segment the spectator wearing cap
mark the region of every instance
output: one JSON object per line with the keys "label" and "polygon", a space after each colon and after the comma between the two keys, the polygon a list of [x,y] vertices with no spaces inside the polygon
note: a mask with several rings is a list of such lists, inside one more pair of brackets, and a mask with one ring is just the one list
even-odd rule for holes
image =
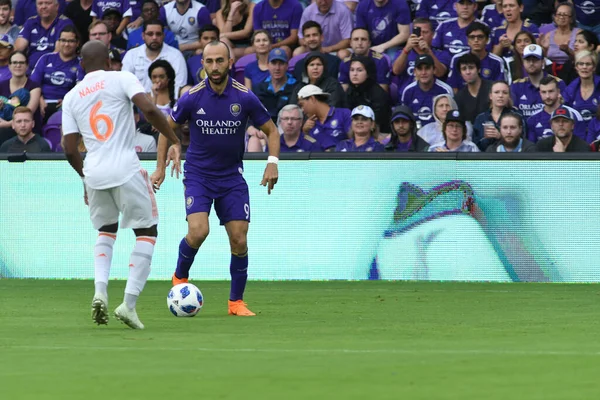
{"label": "spectator wearing cap", "polygon": [[105,12],[108,10],[116,10],[120,13],[121,19],[115,31],[116,36],[121,36],[125,31],[131,19],[132,11],[129,0],[93,0],[91,13],[89,14],[96,20],[102,20]]}
{"label": "spectator wearing cap", "polygon": [[430,146],[428,152],[480,152],[479,148],[472,142],[467,139],[467,130],[465,120],[457,109],[448,111],[443,126],[443,133],[444,141]]}
{"label": "spectator wearing cap", "polygon": [[390,122],[392,134],[390,140],[386,146],[386,151],[405,152],[424,152],[428,150],[429,144],[417,134],[417,129],[415,117],[410,108],[404,105],[396,106],[392,111],[392,116]]}
{"label": "spectator wearing cap", "polygon": [[415,17],[432,21],[434,30],[441,23],[449,19],[457,17],[457,13],[452,0],[420,0],[415,11]]}
{"label": "spectator wearing cap", "polygon": [[[303,51],[308,51],[309,53],[318,52],[322,54],[322,56],[326,62],[327,67],[325,71],[326,75],[333,78],[338,79],[341,59],[324,51],[323,46],[323,42],[324,38],[322,28],[320,24],[314,21],[308,21],[302,25],[302,30],[304,37],[304,42]],[[294,74],[297,80],[303,82],[308,83],[308,77],[304,74],[305,72],[306,54],[303,58],[301,54],[299,59],[296,63],[294,69]],[[296,50],[293,54],[297,54]]]}
{"label": "spectator wearing cap", "polygon": [[[15,9],[14,14],[14,24],[23,27],[27,20],[38,15],[37,4],[37,0],[17,0],[18,5]],[[57,2],[59,7],[58,10],[57,15],[61,15],[64,13],[67,3],[65,0],[58,0]]]}
{"label": "spectator wearing cap", "polygon": [[[128,34],[126,49],[128,50],[143,45],[144,41],[142,37],[143,29],[143,23],[147,21],[158,20],[159,18],[159,5],[153,0],[143,0],[141,4],[141,25],[129,31]],[[173,32],[169,29],[165,29],[164,34],[164,43],[175,48],[179,48],[179,44]]]}
{"label": "spectator wearing cap", "polygon": [[288,60],[286,52],[280,48],[275,48],[270,51],[268,60],[269,64],[269,77],[263,82],[258,85],[254,91],[256,95],[269,112],[274,122],[276,122],[279,112],[285,105],[289,103],[290,98],[294,92],[297,82],[291,74],[287,72],[288,66]]}
{"label": "spectator wearing cap", "polygon": [[[443,135],[443,125],[450,110],[458,109],[460,111],[456,103],[450,94],[443,94],[436,96],[433,100],[433,106],[432,111],[434,118],[434,122],[431,122],[421,128],[417,131],[417,135],[419,136],[429,143],[433,144],[441,142],[444,140]],[[473,134],[473,127],[471,123],[465,119],[463,114],[460,115],[465,121],[467,139],[472,140]]]}
{"label": "spectator wearing cap", "polygon": [[369,106],[361,105],[352,109],[351,116],[351,128],[349,134],[350,138],[337,143],[335,150],[337,152],[381,152],[385,150],[385,146],[376,140],[377,136],[377,127],[375,121],[375,115],[373,111]]}
{"label": "spectator wearing cap", "polygon": [[[539,92],[543,107],[530,116],[527,120],[527,138],[531,141],[535,143],[541,139],[553,135],[550,118],[553,112],[561,106],[561,91],[556,80],[551,76],[546,76],[540,81]],[[574,131],[575,135],[585,140],[586,138],[586,125],[581,114],[571,107],[564,105],[563,107],[568,108],[576,121]]]}
{"label": "spectator wearing cap", "polygon": [[390,113],[390,99],[388,93],[377,84],[376,79],[376,68],[375,63],[372,58],[357,55],[353,55],[351,59],[349,71],[350,83],[346,93],[347,97],[347,107],[353,109],[361,105],[370,107],[374,111],[376,123],[378,127],[378,132],[386,133],[390,133],[389,119]]}
{"label": "spectator wearing cap", "polygon": [[356,27],[364,28],[369,31],[373,46],[372,50],[379,53],[388,53],[392,55],[396,53],[400,45],[404,44],[407,40],[410,34],[410,27],[411,21],[410,10],[406,1],[402,0],[364,0],[359,3],[356,12]]}
{"label": "spectator wearing cap", "polygon": [[505,20],[502,25],[493,29],[490,42],[493,49],[493,53],[499,56],[507,58],[512,57],[512,43],[519,32],[523,31],[527,31],[533,34],[536,39],[539,37],[539,27],[528,20],[522,20],[523,7],[523,0],[503,0],[502,5],[502,9]]}
{"label": "spectator wearing cap", "polygon": [[553,135],[539,140],[536,145],[537,152],[590,152],[590,147],[586,141],[574,135],[575,119],[570,109],[560,105],[552,114],[550,119]]}
{"label": "spectator wearing cap", "polygon": [[445,51],[450,58],[459,53],[470,50],[469,48],[466,31],[470,24],[476,20],[475,15],[477,8],[477,2],[474,0],[461,0],[453,2],[457,14],[457,18],[451,18],[444,21],[439,24],[436,29],[432,44],[432,47]]}
{"label": "spectator wearing cap", "polygon": [[0,81],[10,79],[11,73],[9,67],[9,58],[12,53],[14,49],[11,39],[8,35],[5,34],[0,36]]}
{"label": "spectator wearing cap", "polygon": [[492,81],[481,78],[481,66],[479,57],[471,53],[466,53],[457,59],[456,64],[456,71],[461,74],[461,78],[465,85],[459,89],[454,98],[461,113],[468,122],[473,123],[478,115],[489,109],[490,105],[489,93],[492,85]]}
{"label": "spectator wearing cap", "polygon": [[50,152],[51,149],[47,141],[39,135],[33,132],[33,128],[35,124],[33,114],[29,108],[20,106],[16,108],[13,113],[12,126],[17,135],[14,137],[4,142],[0,147],[0,153],[27,153]]}
{"label": "spectator wearing cap", "polygon": [[351,110],[344,108],[339,108],[331,107],[327,101],[330,94],[323,91],[320,87],[310,84],[303,87],[298,93],[298,104],[302,109],[307,118],[302,129],[304,133],[309,135],[314,138],[325,151],[333,151],[338,142],[346,139],[351,126]]}
{"label": "spectator wearing cap", "polygon": [[450,60],[450,58],[443,50],[432,49],[432,43],[434,31],[430,20],[423,18],[416,18],[413,22],[413,30],[402,52],[399,53],[392,66],[392,70],[393,74],[399,77],[398,88],[398,93],[400,97],[404,88],[415,80],[415,75],[414,73],[416,60],[422,55],[429,55],[433,59],[434,65],[434,75],[441,79],[445,77]]}
{"label": "spectator wearing cap", "polygon": [[[386,92],[389,90],[390,78],[390,66],[387,58],[383,54],[376,52],[371,49],[371,41],[369,31],[364,28],[354,28],[352,31],[350,45],[353,55],[368,57],[374,61],[376,68],[376,81]],[[344,90],[348,89],[350,81],[349,71],[350,67],[350,62],[352,57],[348,57],[339,65],[339,74],[338,78],[341,83]]]}
{"label": "spectator wearing cap", "polygon": [[117,9],[109,8],[103,12],[102,20],[106,25],[111,35],[111,45],[115,47],[124,51],[127,47],[127,39],[121,34],[117,34],[117,30],[121,24],[122,18],[121,12]]}
{"label": "spectator wearing cap", "polygon": [[198,1],[188,0],[175,0],[161,6],[159,10],[159,20],[174,33],[179,43],[179,50],[190,56],[200,47],[198,40],[198,33],[200,28],[212,22],[209,9],[203,4]]}
{"label": "spectator wearing cap", "polygon": [[110,70],[113,71],[121,71],[122,69],[122,60],[121,53],[118,49],[114,48],[114,49],[109,50]]}
{"label": "spectator wearing cap", "polygon": [[29,56],[29,66],[32,70],[40,57],[44,54],[54,52],[56,43],[60,34],[65,27],[74,24],[67,17],[58,14],[59,5],[57,0],[36,0],[37,16],[27,19],[23,26],[15,43],[15,50],[20,51],[27,52]]}
{"label": "spectator wearing cap", "polygon": [[488,42],[490,31],[488,26],[478,21],[475,21],[467,27],[466,33],[469,50],[454,55],[450,63],[450,69],[447,83],[454,88],[455,93],[465,85],[465,81],[463,80],[459,69],[457,66],[458,59],[465,54],[473,54],[478,58],[480,63],[479,72],[482,78],[491,81],[500,81],[498,80],[508,81],[509,75],[505,67],[505,61],[500,57],[486,50],[486,45]]}
{"label": "spectator wearing cap", "polygon": [[548,74],[544,71],[544,60],[542,48],[539,45],[533,44],[525,47],[523,54],[524,65],[528,76],[524,78],[514,81],[511,87],[514,106],[518,108],[526,118],[528,118],[543,107],[543,105],[539,91],[540,82],[546,76],[551,76],[557,80],[560,91],[564,93],[566,90],[566,84],[560,79]]}
{"label": "spectator wearing cap", "polygon": [[89,27],[94,22],[94,18],[91,16],[93,0],[73,0],[68,3],[65,9],[64,15],[70,19],[74,24],[81,36],[81,43],[86,43],[89,39]]}
{"label": "spectator wearing cap", "polygon": [[302,129],[303,113],[301,108],[296,105],[290,104],[285,106],[279,111],[277,119],[277,126],[282,134],[280,138],[280,152],[321,152],[322,150],[316,139],[306,134],[302,133]]}
{"label": "spectator wearing cap", "polygon": [[253,28],[255,31],[260,30],[266,30],[271,36],[273,40],[273,48],[287,47],[291,55],[291,50],[297,46],[298,42],[298,33],[302,16],[303,10],[302,6],[298,0],[264,0],[255,5],[253,16]]}
{"label": "spectator wearing cap", "polygon": [[183,56],[179,50],[164,43],[164,27],[159,20],[144,22],[143,33],[143,37],[145,44],[136,48],[129,50],[124,56],[122,70],[131,72],[138,78],[149,94],[153,85],[148,75],[148,69],[151,63],[159,59],[163,59],[169,62],[175,71],[176,75],[175,80],[175,96],[178,97],[180,89],[186,85],[188,77],[187,65]]}
{"label": "spectator wearing cap", "polygon": [[17,25],[13,25],[11,22],[12,2],[11,0],[0,0],[0,32],[2,35],[6,35],[10,38],[10,42],[14,43],[18,35],[21,28]]}
{"label": "spectator wearing cap", "polygon": [[500,129],[500,140],[490,146],[486,150],[486,152],[536,152],[536,145],[523,137],[523,121],[520,115],[513,113],[506,113],[500,117],[499,123]]}
{"label": "spectator wearing cap", "polygon": [[219,40],[220,31],[214,24],[209,24],[202,27],[199,32],[199,47],[196,51],[197,54],[187,59],[187,64],[189,75],[188,84],[192,83],[195,85],[207,77],[202,63],[203,57],[203,50],[208,43]]}
{"label": "spectator wearing cap", "polygon": [[[322,52],[311,52],[305,57],[304,74],[308,79],[307,80],[309,85],[313,85],[319,87],[324,92],[329,94],[328,101],[329,105],[336,107],[346,107],[346,97],[342,87],[338,80],[326,75],[327,61]],[[290,104],[296,104],[297,99],[299,99],[298,91],[308,83],[301,82],[295,89],[290,99]]]}
{"label": "spectator wearing cap", "polygon": [[[317,0],[304,9],[301,20],[300,26],[304,26],[307,21],[315,21],[321,26],[323,33],[323,46],[322,51],[325,53],[337,53],[337,56],[342,59],[350,55],[347,49],[349,46],[351,33],[353,26],[353,17],[352,13],[343,3],[333,0]],[[294,55],[302,54],[307,51],[305,46],[304,33],[299,34],[301,46],[294,51]]]}
{"label": "spectator wearing cap", "polygon": [[438,95],[443,94],[453,94],[452,88],[434,75],[434,62],[432,57],[426,53],[418,57],[415,63],[415,73],[416,81],[406,86],[400,97],[401,103],[409,106],[417,118],[417,124],[419,128],[429,123],[434,121],[433,112],[433,98]]}

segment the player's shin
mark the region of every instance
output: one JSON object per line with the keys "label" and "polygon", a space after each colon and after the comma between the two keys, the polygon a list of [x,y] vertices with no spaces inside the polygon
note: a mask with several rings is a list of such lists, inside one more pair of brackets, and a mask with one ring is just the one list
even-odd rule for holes
{"label": "player's shin", "polygon": [[231,279],[230,300],[233,301],[242,300],[248,276],[247,269],[248,271],[248,252],[247,250],[242,254],[232,253],[231,258],[230,269]]}
{"label": "player's shin", "polygon": [[156,241],[156,237],[144,236],[137,236],[135,247],[130,257],[129,270],[129,275],[125,290],[125,303],[129,309],[134,309],[138,298],[144,287],[150,273],[150,267]]}
{"label": "player's shin", "polygon": [[182,279],[187,279],[189,276],[189,272],[194,261],[195,256],[198,252],[198,248],[194,248],[189,245],[185,237],[181,240],[179,248],[179,252],[175,274],[177,278]]}
{"label": "player's shin", "polygon": [[109,277],[113,253],[113,248],[116,238],[116,234],[104,232],[99,232],[94,250],[94,261],[95,277],[94,281],[95,287],[95,292],[104,296],[107,297],[107,288]]}

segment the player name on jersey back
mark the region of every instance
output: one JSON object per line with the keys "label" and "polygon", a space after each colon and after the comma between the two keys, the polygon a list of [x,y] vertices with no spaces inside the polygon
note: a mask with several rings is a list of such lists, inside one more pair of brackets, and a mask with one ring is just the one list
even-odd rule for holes
{"label": "player name on jersey back", "polygon": [[94,83],[93,85],[89,86],[87,86],[79,91],[79,95],[81,99],[82,98],[86,97],[86,96],[96,92],[99,90],[104,90],[105,88],[105,82],[103,79],[102,81]]}

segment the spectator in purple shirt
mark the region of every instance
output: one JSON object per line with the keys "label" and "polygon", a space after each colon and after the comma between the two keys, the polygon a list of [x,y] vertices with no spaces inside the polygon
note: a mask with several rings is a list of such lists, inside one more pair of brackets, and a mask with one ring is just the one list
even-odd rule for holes
{"label": "spectator in purple shirt", "polygon": [[282,133],[280,141],[280,152],[321,152],[322,150],[316,139],[303,133],[301,129],[302,128],[303,114],[302,109],[296,105],[289,104],[285,106],[279,111],[277,125]]}
{"label": "spectator in purple shirt", "polygon": [[370,107],[363,105],[359,105],[352,110],[351,115],[352,122],[349,134],[350,138],[337,143],[335,151],[338,152],[381,152],[385,150],[385,146],[376,140],[376,130],[375,115],[373,111]]}
{"label": "spectator in purple shirt", "polygon": [[62,100],[69,90],[73,88],[83,77],[84,73],[76,53],[79,43],[79,38],[77,30],[74,26],[67,26],[61,31],[59,39],[60,47],[59,52],[44,54],[38,61],[31,76],[32,80],[40,84],[42,95],[40,102],[40,110],[44,119],[42,119],[44,124],[52,114],[57,111],[61,104]]}
{"label": "spectator in purple shirt", "polygon": [[261,29],[268,31],[273,39],[273,48],[286,47],[286,51],[290,57],[292,49],[296,47],[298,43],[298,36],[303,9],[300,3],[296,0],[263,0],[255,6],[253,18],[253,28],[255,31]]}
{"label": "spectator in purple shirt", "polygon": [[512,56],[512,50],[511,46],[513,41],[518,33],[523,30],[531,32],[537,38],[539,34],[539,28],[528,20],[523,20],[521,16],[523,11],[523,4],[522,0],[503,0],[502,6],[505,22],[501,26],[494,29],[492,33],[491,42],[491,46],[493,46],[493,53],[499,56],[508,57]]}
{"label": "spectator in purple shirt", "polygon": [[[338,58],[343,59],[349,56],[348,48],[350,43],[350,38],[353,25],[353,17],[351,12],[343,3],[333,0],[317,0],[305,9],[302,15],[300,26],[304,26],[307,21],[314,21],[320,24],[323,32],[323,52],[328,53],[337,52]],[[301,46],[294,51],[294,55],[298,55],[306,52],[303,33],[299,34]]]}
{"label": "spectator in purple shirt", "polygon": [[175,35],[179,44],[179,49],[185,54],[186,58],[192,55],[195,50],[199,48],[198,37],[198,31],[201,27],[212,23],[210,13],[207,7],[203,4],[194,0],[176,0],[165,4],[159,9],[159,18],[163,25],[169,28]]}
{"label": "spectator in purple shirt", "polygon": [[251,38],[251,42],[256,53],[256,60],[248,64],[244,70],[244,85],[249,89],[265,81],[269,77],[268,60],[269,53],[271,49],[272,39],[267,30],[256,30]]}
{"label": "spectator in purple shirt", "polygon": [[417,6],[415,16],[419,18],[429,19],[433,25],[434,30],[440,23],[452,18],[456,17],[457,14],[454,7],[454,0],[421,0],[419,5]]}
{"label": "spectator in purple shirt", "polygon": [[492,3],[483,7],[480,20],[488,25],[490,28],[492,30],[502,25],[504,21],[504,16],[502,10],[502,0],[493,0]]}
{"label": "spectator in purple shirt", "polygon": [[466,31],[470,24],[475,21],[475,14],[477,10],[477,3],[473,0],[460,0],[455,2],[455,8],[457,12],[457,18],[452,18],[440,23],[436,29],[432,44],[433,47],[444,51],[451,57],[461,52],[469,50]]}
{"label": "spectator in purple shirt", "polygon": [[8,35],[2,35],[0,38],[0,81],[10,79],[11,73],[9,67],[9,58],[13,51],[14,47]]}
{"label": "spectator in purple shirt", "polygon": [[[37,8],[37,0],[17,0],[17,7],[15,7],[14,18],[14,24],[18,26],[23,26],[28,19],[37,15],[39,15]],[[59,5],[58,15],[62,15],[64,12],[67,4],[65,0],[57,0]]]}
{"label": "spectator in purple shirt", "polygon": [[372,51],[383,53],[390,52],[395,54],[399,46],[405,43],[410,34],[410,25],[411,21],[409,8],[405,0],[364,0],[359,3],[356,12],[356,27],[365,28],[369,31],[373,45]]}
{"label": "spectator in purple shirt", "polygon": [[121,21],[116,29],[116,33],[119,37],[125,30],[130,21],[132,14],[132,10],[130,5],[129,0],[94,0],[92,5],[92,9],[90,14],[96,21],[96,19],[100,20],[103,19],[104,12],[109,9],[115,9],[119,11],[122,17]]}
{"label": "spectator in purple shirt", "polygon": [[72,21],[65,17],[58,14],[59,10],[59,4],[57,0],[37,0],[37,16],[27,20],[24,24],[15,43],[15,50],[20,51],[28,52],[30,70],[34,67],[40,57],[44,54],[53,52],[55,49],[55,44],[63,28],[69,25],[73,25]]}

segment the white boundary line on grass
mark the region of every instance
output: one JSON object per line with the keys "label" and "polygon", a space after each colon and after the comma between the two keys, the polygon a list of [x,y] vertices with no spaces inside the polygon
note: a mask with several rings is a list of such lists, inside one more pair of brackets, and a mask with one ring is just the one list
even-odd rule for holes
{"label": "white boundary line on grass", "polygon": [[135,351],[160,352],[164,351],[171,352],[177,351],[188,352],[192,351],[222,353],[284,353],[327,354],[379,354],[412,355],[424,354],[429,355],[439,355],[476,356],[480,355],[501,356],[591,356],[595,357],[600,356],[600,351],[565,351],[543,350],[521,350],[499,349],[457,349],[453,350],[447,349],[312,349],[258,348],[200,348],[188,347],[184,348],[178,347],[145,347],[123,346],[68,346],[0,345],[0,350],[38,350],[61,351],[67,350],[88,351]]}

